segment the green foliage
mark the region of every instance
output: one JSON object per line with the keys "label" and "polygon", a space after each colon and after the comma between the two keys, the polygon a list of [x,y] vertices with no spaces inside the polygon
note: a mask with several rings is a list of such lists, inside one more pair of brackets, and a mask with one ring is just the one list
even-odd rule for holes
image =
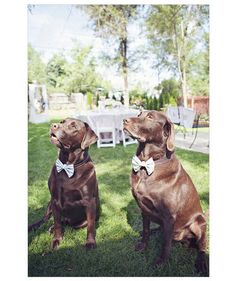
{"label": "green foliage", "polygon": [[[204,94],[208,94],[209,67],[209,46],[208,42],[209,32],[209,9],[208,5],[152,5],[149,10],[149,14],[146,21],[147,34],[150,44],[150,49],[156,56],[156,62],[154,65],[158,72],[165,70],[170,71],[175,75],[178,74],[179,80],[182,85],[182,94],[184,94],[184,86],[187,81],[187,88],[189,88],[194,95],[197,92],[204,92]],[[203,82],[202,89],[200,83]],[[202,57],[201,61],[198,57]]]}
{"label": "green foliage", "polygon": [[205,51],[200,52],[194,56],[194,58],[190,63],[191,68],[191,72],[187,74],[188,84],[191,90],[191,94],[194,96],[205,96],[209,95],[209,36],[206,32],[204,36],[205,44],[207,46]]}
{"label": "green foliage", "polygon": [[108,38],[112,36],[115,38],[120,38],[125,39],[127,36],[127,27],[129,20],[135,17],[137,13],[137,5],[88,5],[84,6],[79,4],[77,7],[85,11],[90,17],[92,27],[96,32],[98,36]]}
{"label": "green foliage", "polygon": [[49,61],[46,68],[48,85],[53,87],[53,88],[65,90],[64,86],[65,82],[65,79],[67,75],[68,68],[68,64],[63,54],[55,54]]}
{"label": "green foliage", "polygon": [[[142,229],[141,213],[131,193],[129,180],[131,160],[136,150],[137,145],[132,145],[125,147],[118,145],[114,148],[97,149],[95,144],[90,149],[90,154],[95,166],[99,187],[102,212],[96,231],[97,248],[88,252],[84,247],[86,236],[86,228],[78,230],[65,226],[63,240],[60,247],[57,251],[51,251],[50,246],[53,237],[47,232],[53,221],[52,219],[37,230],[29,233],[28,238],[28,276],[35,276],[114,276],[131,276],[202,276],[195,272],[194,264],[196,256],[196,249],[190,249],[178,243],[173,243],[170,260],[164,265],[158,268],[153,267],[153,263],[160,250],[163,237],[160,232],[151,236],[148,248],[143,254],[134,250],[134,245],[140,237],[139,233]],[[29,224],[42,217],[50,197],[47,184],[48,177],[57,157],[57,149],[49,142],[48,131],[51,124],[29,124],[28,145],[28,208]],[[176,153],[182,164],[193,180],[199,193],[202,207],[205,212],[209,206],[209,155],[180,149]],[[152,223],[151,228],[155,228],[158,226]]]}
{"label": "green foliage", "polygon": [[113,54],[104,53],[103,58],[104,62],[108,62],[110,66],[111,63],[117,67],[117,70],[121,70],[121,73],[123,77],[124,85],[124,102],[127,106],[129,101],[128,96],[128,70],[129,66],[128,49],[128,24],[136,17],[137,13],[137,5],[77,5],[77,7],[85,11],[89,15],[90,19],[91,25],[96,35],[100,37],[105,39],[111,46],[113,50]]}
{"label": "green foliage", "polygon": [[89,91],[93,92],[96,87],[100,86],[100,82],[101,78],[95,71],[95,64],[94,60],[90,55],[91,51],[91,47],[87,47],[83,48],[78,45],[77,45],[72,49],[71,54],[72,63],[70,65],[70,67],[66,82],[66,89],[69,93],[76,92],[81,92],[85,94],[88,90]]}
{"label": "green foliage", "polygon": [[140,106],[144,107],[146,102],[146,93],[145,91],[140,88],[142,87],[137,86],[130,91],[129,92],[130,105],[136,105],[138,107]]}
{"label": "green foliage", "polygon": [[107,94],[111,87],[111,83],[108,81],[104,81],[102,77],[96,72],[95,68],[96,64],[95,59],[91,55],[91,47],[86,47],[82,48],[76,42],[74,47],[71,51],[69,60],[62,54],[54,54],[47,64],[47,67],[43,64],[39,54],[29,44],[28,53],[28,75],[29,83],[36,79],[40,83],[47,83],[48,92],[55,92],[60,91],[64,92],[68,94],[74,93],[81,92],[85,94],[88,92],[94,92],[97,87],[102,87]]}
{"label": "green foliage", "polygon": [[97,95],[96,93],[96,105],[98,108],[100,98],[98,93]]}
{"label": "green foliage", "polygon": [[45,67],[46,67],[41,58],[40,53],[39,53],[33,48],[31,44],[28,44],[28,83],[32,83],[35,79],[38,83],[43,84],[46,82],[46,76]]}
{"label": "green foliage", "polygon": [[158,108],[158,101],[156,97],[154,97],[153,100],[153,110],[157,110]]}
{"label": "green foliage", "polygon": [[158,108],[160,109],[165,107],[167,105],[176,105],[177,101],[177,98],[180,94],[180,89],[179,84],[176,80],[172,79],[166,79],[168,80],[164,80],[158,85],[157,89],[158,89],[160,93],[159,100]]}
{"label": "green foliage", "polygon": [[92,109],[93,101],[93,94],[91,92],[87,92],[87,102],[89,109]]}

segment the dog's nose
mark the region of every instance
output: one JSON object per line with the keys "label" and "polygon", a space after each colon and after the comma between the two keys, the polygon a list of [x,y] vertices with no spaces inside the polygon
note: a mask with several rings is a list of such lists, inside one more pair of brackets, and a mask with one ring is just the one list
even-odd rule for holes
{"label": "dog's nose", "polygon": [[58,124],[54,123],[50,126],[54,129],[58,129],[59,125],[58,127]]}
{"label": "dog's nose", "polygon": [[130,122],[130,118],[126,118],[128,119],[124,119],[123,122],[125,124],[129,123]]}

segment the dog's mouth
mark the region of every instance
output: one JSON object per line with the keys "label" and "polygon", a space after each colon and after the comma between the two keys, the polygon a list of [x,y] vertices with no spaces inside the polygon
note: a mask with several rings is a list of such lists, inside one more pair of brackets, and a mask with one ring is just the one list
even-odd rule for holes
{"label": "dog's mouth", "polygon": [[50,132],[50,140],[52,144],[58,145],[60,143],[58,137],[52,132]]}
{"label": "dog's mouth", "polygon": [[138,136],[134,133],[130,131],[130,130],[125,127],[124,126],[123,130],[125,133],[133,139],[135,139],[139,141],[140,142],[144,142],[145,141],[142,137]]}
{"label": "dog's mouth", "polygon": [[134,138],[133,134],[126,128],[124,126],[123,130],[126,134],[133,138]]}

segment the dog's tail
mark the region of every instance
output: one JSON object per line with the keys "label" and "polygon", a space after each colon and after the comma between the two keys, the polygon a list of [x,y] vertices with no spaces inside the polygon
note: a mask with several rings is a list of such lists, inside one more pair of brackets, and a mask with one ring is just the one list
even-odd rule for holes
{"label": "dog's tail", "polygon": [[29,232],[38,228],[43,224],[49,220],[52,214],[51,200],[48,204],[46,211],[42,219],[28,226],[28,232]]}

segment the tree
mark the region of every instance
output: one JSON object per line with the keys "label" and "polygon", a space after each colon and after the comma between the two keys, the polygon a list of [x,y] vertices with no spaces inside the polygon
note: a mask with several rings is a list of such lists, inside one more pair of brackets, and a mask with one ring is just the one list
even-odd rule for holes
{"label": "tree", "polygon": [[127,29],[128,25],[135,16],[137,12],[137,5],[92,5],[80,6],[76,6],[82,8],[89,15],[92,22],[92,26],[97,36],[108,39],[112,44],[118,46],[115,49],[115,55],[113,58],[113,62],[117,64],[119,67],[121,69],[124,83],[124,103],[127,107],[129,105],[128,82],[128,66],[129,68],[128,59],[128,31]]}
{"label": "tree", "polygon": [[71,58],[72,62],[70,64],[68,69],[68,73],[65,82],[65,86],[66,90],[70,93],[74,92],[80,92],[84,93],[90,92],[94,93],[96,88],[101,87],[107,88],[108,84],[104,82],[101,76],[96,72],[95,67],[96,66],[95,59],[91,55],[91,47],[86,47],[82,48],[77,43],[73,49],[72,48],[71,54]]}
{"label": "tree", "polygon": [[148,37],[158,58],[163,57],[162,62],[173,71],[178,73],[181,85],[183,99],[184,101],[184,106],[187,106],[187,76],[190,72],[190,62],[193,58],[199,47],[199,39],[202,39],[202,31],[208,22],[208,5],[152,5],[147,20],[147,27]]}
{"label": "tree", "polygon": [[209,34],[210,33],[206,32],[203,35],[203,39],[204,49],[195,55],[195,56],[191,62],[190,60],[190,66],[191,70],[190,71],[187,75],[188,83],[192,93],[192,95],[196,96],[197,95],[202,95],[204,96],[209,95]]}
{"label": "tree", "polygon": [[42,83],[42,84],[46,82],[46,76],[45,67],[46,67],[41,58],[40,54],[33,48],[31,44],[29,44],[28,47],[28,83],[32,83],[34,80],[38,82],[38,83]]}
{"label": "tree", "polygon": [[68,64],[63,54],[54,54],[52,58],[49,61],[46,68],[47,78],[48,85],[54,88],[64,90],[64,81],[68,73],[67,72],[68,68]]}
{"label": "tree", "polygon": [[164,108],[167,104],[176,105],[177,101],[177,97],[178,97],[180,93],[180,89],[179,84],[176,80],[172,79],[167,79],[165,80],[164,80],[159,84],[157,88],[160,93],[159,101],[158,105],[159,109]]}

